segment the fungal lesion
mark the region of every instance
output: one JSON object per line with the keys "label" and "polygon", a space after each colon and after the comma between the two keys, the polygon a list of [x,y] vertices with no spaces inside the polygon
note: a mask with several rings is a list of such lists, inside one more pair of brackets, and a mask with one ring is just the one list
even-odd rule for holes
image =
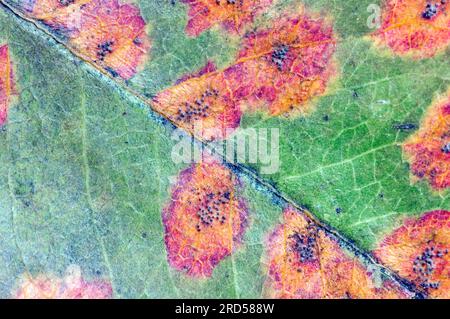
{"label": "fungal lesion", "polygon": [[433,240],[427,242],[427,247],[423,250],[421,254],[415,257],[412,268],[413,272],[416,276],[416,281],[419,283],[420,287],[427,291],[430,289],[438,289],[440,286],[440,282],[436,281],[431,281],[431,277],[436,269],[438,263],[443,260],[444,256],[448,254],[448,249],[441,249],[435,244]]}
{"label": "fungal lesion", "polygon": [[137,37],[133,39],[133,44],[137,45],[138,46],[142,44],[143,42],[143,40],[141,38]]}
{"label": "fungal lesion", "polygon": [[426,2],[425,8],[421,14],[421,17],[426,20],[430,20],[434,18],[440,14],[441,13],[445,12],[449,0],[432,1],[428,0]]}
{"label": "fungal lesion", "polygon": [[[200,233],[203,229],[217,225],[224,225],[227,220],[227,206],[230,202],[232,197],[232,193],[229,189],[216,191],[210,190],[201,190],[198,189],[194,190],[194,193],[198,197],[197,201],[198,209],[196,214],[197,218],[196,230]],[[203,196],[200,195],[207,194]]]}
{"label": "fungal lesion", "polygon": [[207,118],[210,114],[211,110],[211,106],[214,102],[219,96],[219,91],[216,89],[208,88],[198,97],[192,101],[187,101],[180,105],[179,106],[175,117],[176,121],[187,123],[192,123],[192,122]]}

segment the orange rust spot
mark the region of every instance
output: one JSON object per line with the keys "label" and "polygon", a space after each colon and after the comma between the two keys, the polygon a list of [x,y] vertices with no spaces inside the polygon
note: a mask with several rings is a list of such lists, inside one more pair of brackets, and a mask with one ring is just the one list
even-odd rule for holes
{"label": "orange rust spot", "polygon": [[[302,113],[310,111],[312,99],[324,93],[331,78],[335,73],[335,66],[332,60],[336,45],[332,27],[324,19],[309,17],[302,12],[298,15],[285,17],[275,21],[272,28],[247,34],[243,41],[241,50],[234,64],[222,70],[216,70],[210,67],[198,74],[185,77],[183,81],[157,95],[153,102],[156,109],[168,117],[179,126],[206,140],[222,139],[239,126],[242,111],[247,108],[255,110],[268,108],[270,115],[275,116],[294,111]],[[207,91],[216,92],[209,98],[204,98]]]}
{"label": "orange rust spot", "polygon": [[130,79],[145,60],[147,53],[150,49],[151,44],[146,33],[146,24],[142,17],[139,8],[132,4],[120,4],[118,0],[36,0],[31,9],[31,16],[41,20],[55,29],[65,32],[68,38],[68,43],[84,57],[96,63],[114,76],[118,75],[124,79]]}
{"label": "orange rust spot", "polygon": [[371,274],[358,259],[343,250],[336,241],[318,227],[315,223],[302,213],[290,207],[283,212],[283,223],[277,226],[268,239],[267,248],[267,254],[268,276],[266,284],[269,297],[274,298],[402,298],[409,297],[391,281],[385,281],[379,284],[372,278]]}
{"label": "orange rust spot", "polygon": [[239,183],[236,176],[229,169],[211,159],[200,164],[195,164],[180,173],[177,183],[173,188],[171,201],[163,211],[162,217],[165,228],[165,240],[169,264],[174,268],[180,271],[185,271],[187,275],[194,277],[210,277],[214,269],[220,261],[234,252],[240,243],[247,225],[247,212],[244,202],[239,198],[238,191]]}
{"label": "orange rust spot", "polygon": [[235,101],[227,80],[222,72],[215,72],[215,67],[209,63],[206,67],[198,73],[183,78],[180,83],[158,94],[153,100],[153,104],[154,108],[164,114],[179,126],[200,137],[205,140],[219,140],[224,138],[236,128],[240,125],[241,113],[237,100]]}
{"label": "orange rust spot", "polygon": [[434,56],[436,53],[446,48],[450,43],[450,5],[448,0],[443,1],[439,0],[388,0],[385,6],[383,15],[381,28],[373,34],[377,43],[381,43],[387,45],[396,53],[400,55],[409,55],[415,58],[425,58]]}
{"label": "orange rust spot", "polygon": [[144,62],[147,53],[151,45],[146,33],[146,24],[140,14],[140,10],[135,5],[129,4],[120,5],[118,0],[105,0],[107,1],[94,0],[88,4],[83,8],[84,14],[82,15],[80,31],[78,35],[70,39],[69,43],[82,54],[108,70],[114,75],[116,74],[125,79],[129,79],[137,72],[137,68]]}
{"label": "orange rust spot", "polygon": [[417,219],[407,219],[401,227],[395,230],[381,242],[375,252],[375,254],[382,263],[394,270],[401,276],[410,280],[431,297],[450,299],[450,211],[438,210],[429,212]]}
{"label": "orange rust spot", "polygon": [[79,28],[81,13],[81,7],[93,0],[35,0],[26,5],[25,4],[25,9],[35,18],[42,21],[49,26],[67,31],[73,31]]}
{"label": "orange rust spot", "polygon": [[225,71],[226,77],[237,85],[234,89],[236,98],[245,100],[248,107],[255,109],[266,107],[271,115],[275,116],[294,111],[305,113],[310,110],[310,103],[313,98],[324,93],[331,78],[335,73],[335,66],[332,58],[336,48],[336,41],[331,24],[319,17],[312,17],[302,12],[298,15],[292,16],[286,16],[274,22],[270,28],[249,33],[244,38],[237,62],[234,66]]}
{"label": "orange rust spot", "polygon": [[33,277],[28,274],[24,274],[20,281],[19,287],[13,294],[13,298],[18,299],[106,299],[112,297],[112,288],[109,282],[101,280],[96,280],[88,281],[83,278],[81,274],[81,270],[76,266],[72,266],[67,269],[67,274],[62,278],[52,275],[45,275],[43,274]]}
{"label": "orange rust spot", "polygon": [[404,143],[403,149],[411,165],[412,174],[418,179],[427,179],[433,188],[437,190],[445,189],[450,186],[450,89],[446,95],[433,103],[425,116],[421,129]]}
{"label": "orange rust spot", "polygon": [[227,31],[234,33],[238,33],[246,25],[253,22],[254,18],[272,3],[272,0],[181,0],[190,6],[189,13],[189,20],[186,29],[186,33],[191,36],[197,36],[214,25],[218,24],[222,24]]}
{"label": "orange rust spot", "polygon": [[8,114],[8,110],[12,94],[13,96],[14,90],[13,69],[9,54],[9,49],[7,45],[2,45],[0,48],[0,126],[6,123]]}

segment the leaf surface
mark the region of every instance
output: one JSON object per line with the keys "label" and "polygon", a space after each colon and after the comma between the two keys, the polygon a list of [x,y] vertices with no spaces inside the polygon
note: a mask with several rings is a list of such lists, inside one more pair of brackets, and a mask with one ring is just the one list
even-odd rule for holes
{"label": "leaf surface", "polygon": [[[393,238],[407,238],[398,229],[434,212],[445,217],[450,207],[448,180],[450,130],[446,111],[450,70],[448,44],[441,42],[427,54],[402,54],[367,26],[369,1],[260,1],[242,21],[225,19],[226,11],[214,12],[224,19],[194,22],[203,27],[192,31],[192,2],[93,0],[67,1],[35,0],[2,0],[0,7],[0,173],[0,297],[126,297],[147,298],[207,297],[211,298],[308,297],[319,298],[445,296],[447,258],[439,258],[439,271],[425,280],[411,273],[415,260],[426,252],[400,248],[406,258],[397,260],[384,257],[396,249],[389,246]],[[185,131],[180,137],[195,136],[194,149],[215,147],[247,129],[279,129],[280,170],[272,175],[260,174],[261,164],[222,163],[213,171],[174,160],[173,150],[177,147],[178,126]],[[308,277],[319,265],[281,259],[298,255],[288,249],[300,248],[308,253],[303,239],[292,245],[277,245],[280,229],[291,229],[289,244],[298,235],[305,236],[304,220],[314,224],[313,242],[320,243],[321,254],[316,255],[331,271],[320,270],[320,277]],[[185,117],[196,118],[205,113],[207,128],[219,129],[220,134],[199,134]],[[448,235],[438,242],[440,251],[449,248]],[[392,0],[379,4],[385,19],[388,8]],[[445,28],[446,19],[440,17],[439,26]],[[289,272],[277,271],[276,267],[289,267]],[[348,268],[333,267],[338,260]],[[294,222],[286,214],[295,210]],[[421,30],[436,26],[422,23]],[[181,117],[178,102],[184,103]],[[304,275],[292,270],[307,269]],[[421,248],[429,250],[424,238]],[[221,132],[231,127],[230,136]],[[200,204],[185,205],[197,199]],[[344,276],[350,268],[353,277]],[[222,212],[214,216],[209,209]],[[421,175],[421,165],[428,167]]]}

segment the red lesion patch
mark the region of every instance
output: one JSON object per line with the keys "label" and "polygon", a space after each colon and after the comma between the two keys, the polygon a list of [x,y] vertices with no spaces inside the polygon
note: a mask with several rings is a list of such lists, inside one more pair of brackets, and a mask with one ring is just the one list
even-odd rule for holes
{"label": "red lesion patch", "polygon": [[272,28],[253,32],[246,35],[242,44],[242,48],[233,64],[225,69],[217,70],[209,64],[199,73],[185,77],[174,86],[158,94],[153,101],[156,109],[168,117],[179,126],[206,140],[222,139],[239,126],[242,111],[246,109],[259,110],[266,110],[273,116],[295,112],[304,114],[310,111],[312,99],[325,93],[331,79],[335,74],[335,66],[333,57],[336,47],[336,41],[331,24],[321,18],[315,18],[302,13],[298,15],[281,18],[274,22]]}
{"label": "red lesion patch", "polygon": [[84,57],[98,64],[114,76],[118,75],[124,79],[130,79],[137,71],[138,67],[142,65],[151,46],[150,41],[146,33],[146,24],[140,13],[139,8],[132,4],[120,4],[118,0],[36,0],[31,10],[31,15],[56,29],[64,30],[68,38],[68,43]]}
{"label": "red lesion patch", "polygon": [[8,114],[8,110],[14,90],[13,67],[10,58],[8,45],[0,45],[0,126],[5,124],[7,120]]}
{"label": "red lesion patch", "polygon": [[218,163],[212,160],[193,165],[180,173],[178,180],[172,191],[171,201],[164,210],[162,215],[165,228],[165,240],[169,263],[172,267],[193,277],[210,277],[214,269],[220,261],[234,252],[240,243],[247,225],[247,212],[244,202],[239,197],[238,192],[239,184],[236,177],[230,170]]}
{"label": "red lesion patch", "polygon": [[150,43],[145,30],[146,26],[145,22],[141,16],[140,11],[135,5],[129,4],[125,4],[121,5],[117,0],[108,0],[104,1],[96,0],[86,5],[83,10],[84,14],[82,15],[80,31],[78,35],[70,40],[70,44],[81,53],[111,72],[114,76],[115,72],[121,77],[125,79],[129,79],[137,72],[137,68],[144,62],[147,53],[150,48]]}
{"label": "red lesion patch", "polygon": [[251,23],[260,12],[271,5],[272,0],[181,0],[190,6],[189,13],[189,20],[186,29],[186,33],[191,36],[197,36],[214,25],[221,24],[225,27],[225,29],[233,33],[238,33],[247,24]]}
{"label": "red lesion patch", "polygon": [[284,17],[275,21],[270,28],[252,32],[247,34],[243,41],[236,65],[224,72],[240,86],[236,90],[236,96],[246,100],[248,105],[253,108],[260,108],[265,105],[269,111],[270,115],[279,115],[296,110],[305,114],[309,109],[311,100],[325,92],[331,78],[335,73],[335,66],[333,58],[336,48],[336,40],[331,23],[320,17],[313,17],[302,12],[298,15]]}
{"label": "red lesion patch", "polygon": [[410,280],[431,297],[450,299],[450,211],[437,210],[424,214],[420,219],[407,219],[401,227],[395,230],[380,243],[379,247],[375,250],[375,254],[380,261],[392,269],[398,272],[399,275]]}
{"label": "red lesion patch", "polygon": [[184,77],[179,83],[157,95],[153,100],[153,107],[162,113],[179,126],[187,130],[196,136],[208,141],[222,139],[240,125],[241,113],[238,102],[234,97],[227,80],[222,72],[217,72],[213,64],[209,63],[200,72]]}
{"label": "red lesion patch", "polygon": [[79,27],[79,19],[81,16],[81,8],[93,0],[34,0],[27,3],[24,7],[33,17],[56,29],[61,29],[66,31],[75,30]]}
{"label": "red lesion patch", "polygon": [[387,0],[383,15],[381,28],[374,35],[376,40],[388,46],[396,53],[402,55],[410,55],[416,58],[421,58],[432,57],[438,52],[447,47],[450,43],[450,4],[448,0]]}
{"label": "red lesion patch", "polygon": [[450,187],[450,89],[446,96],[436,101],[430,108],[426,115],[421,129],[404,143],[403,149],[410,163],[412,174],[418,179],[427,179],[435,190],[442,190]]}
{"label": "red lesion patch", "polygon": [[18,299],[106,299],[112,297],[112,288],[109,282],[102,280],[95,280],[89,281],[82,277],[80,268],[76,266],[72,266],[67,269],[66,275],[62,278],[52,275],[45,275],[43,274],[33,277],[28,274],[23,275],[18,288],[13,294],[13,298]]}
{"label": "red lesion patch", "polygon": [[267,254],[268,276],[266,284],[269,297],[274,298],[367,298],[405,298],[409,296],[390,280],[382,283],[376,283],[371,274],[358,259],[342,249],[338,243],[321,229],[310,219],[301,212],[289,207],[283,213],[283,223],[277,226],[268,239],[267,248]]}

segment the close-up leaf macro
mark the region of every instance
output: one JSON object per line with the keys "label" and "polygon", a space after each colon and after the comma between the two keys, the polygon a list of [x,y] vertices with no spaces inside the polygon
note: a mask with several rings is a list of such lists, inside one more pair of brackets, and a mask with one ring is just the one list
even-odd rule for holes
{"label": "close-up leaf macro", "polygon": [[450,299],[450,0],[0,0],[0,299]]}

